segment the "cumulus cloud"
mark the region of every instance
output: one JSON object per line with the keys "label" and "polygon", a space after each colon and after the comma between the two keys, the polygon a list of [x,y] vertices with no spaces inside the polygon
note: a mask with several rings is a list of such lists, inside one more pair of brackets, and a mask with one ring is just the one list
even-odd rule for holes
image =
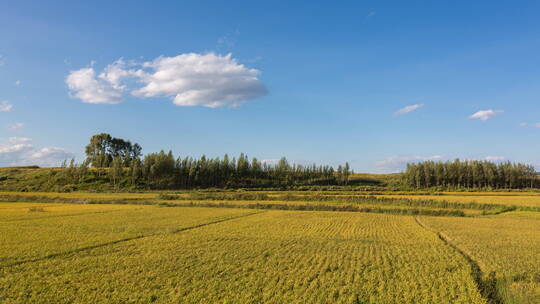
{"label": "cumulus cloud", "polygon": [[192,53],[171,57],[161,57],[151,62],[147,62],[144,66],[152,69],[152,73],[143,73],[140,80],[145,86],[132,92],[135,96],[146,97],[167,96],[172,97],[174,104],[180,106],[196,106],[217,107],[226,105],[237,106],[243,102],[266,94],[266,90],[257,77],[260,72],[255,69],[249,69],[233,60],[230,54],[223,56],[212,54],[201,55]]}
{"label": "cumulus cloud", "polygon": [[71,92],[72,97],[77,98],[86,103],[99,104],[116,104],[122,101],[123,88],[116,86],[107,79],[103,79],[104,77],[97,78],[93,67],[89,67],[74,71],[73,71],[66,77],[65,81]]}
{"label": "cumulus cloud", "polygon": [[25,125],[25,124],[21,122],[17,122],[17,123],[12,124],[8,126],[8,129],[13,131],[18,130],[24,127]]}
{"label": "cumulus cloud", "polygon": [[122,101],[122,95],[128,88],[124,81],[132,77],[141,86],[134,88],[129,88],[130,93],[135,97],[146,98],[166,97],[171,99],[176,106],[203,106],[213,108],[223,106],[236,107],[247,101],[267,94],[267,90],[259,79],[260,71],[249,68],[239,63],[229,54],[223,56],[212,53],[204,54],[189,53],[179,55],[175,57],[159,57],[151,61],[126,64],[123,60],[119,60],[105,68],[103,72],[97,75],[93,67],[72,71],[66,78],[66,82],[71,91],[72,96],[89,103],[118,103]]}
{"label": "cumulus cloud", "polygon": [[47,166],[57,166],[66,159],[74,158],[74,154],[69,152],[64,149],[56,147],[51,147],[37,148],[30,144],[31,140],[30,138],[14,137],[10,137],[7,144],[0,144],[0,166],[26,166],[30,165]]}
{"label": "cumulus cloud", "polygon": [[420,108],[424,106],[424,104],[416,104],[412,105],[409,105],[404,107],[400,109],[393,114],[396,116],[400,116],[406,114],[407,114]]}
{"label": "cumulus cloud", "polygon": [[490,109],[488,110],[482,110],[475,113],[469,116],[470,119],[479,119],[483,121],[485,121],[499,114],[505,112],[501,110],[494,110]]}
{"label": "cumulus cloud", "polygon": [[8,112],[12,110],[13,109],[13,105],[6,101],[0,101],[0,112]]}

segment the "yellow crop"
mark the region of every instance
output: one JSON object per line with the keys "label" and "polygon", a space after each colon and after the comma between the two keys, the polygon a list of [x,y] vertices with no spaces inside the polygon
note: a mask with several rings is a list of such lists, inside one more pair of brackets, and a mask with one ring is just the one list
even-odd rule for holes
{"label": "yellow crop", "polygon": [[[34,193],[0,192],[0,303],[348,303],[502,303],[540,303],[540,195],[533,193],[502,192],[446,193],[439,195],[419,195],[407,192],[378,194],[356,191],[173,191],[136,193]],[[405,198],[422,201],[371,199],[376,197]],[[494,295],[487,294],[485,287],[492,283],[496,290]],[[311,206],[337,212],[307,211]],[[428,214],[436,216],[389,215],[393,214]],[[347,210],[387,213],[383,214],[352,212]]]}
{"label": "yellow crop", "polygon": [[218,220],[247,213],[247,211],[236,209],[180,208],[166,208],[151,206],[113,205],[65,205],[61,206],[44,204],[38,205],[44,210],[40,212],[28,212],[29,208],[37,204],[23,204],[17,203],[13,207],[18,207],[15,211],[6,214],[4,209],[0,209],[1,218],[0,233],[0,267],[78,250],[82,248],[101,245],[122,240],[165,233],[199,224]]}
{"label": "yellow crop", "polygon": [[2,221],[3,244],[10,243],[8,247],[2,246],[2,266],[0,270],[0,293],[5,303],[146,303],[150,302],[163,303],[485,303],[473,280],[470,267],[462,256],[455,253],[434,234],[418,225],[413,217],[341,212],[262,211],[234,209],[142,207],[134,206],[120,210],[109,210],[105,213],[54,217],[30,220]]}
{"label": "yellow crop", "polygon": [[495,216],[476,218],[421,217],[423,221],[432,228],[443,233],[456,245],[473,258],[479,265],[485,276],[492,273],[507,286],[509,293],[506,297],[515,299],[519,303],[540,303],[540,213],[524,212],[514,212]]}

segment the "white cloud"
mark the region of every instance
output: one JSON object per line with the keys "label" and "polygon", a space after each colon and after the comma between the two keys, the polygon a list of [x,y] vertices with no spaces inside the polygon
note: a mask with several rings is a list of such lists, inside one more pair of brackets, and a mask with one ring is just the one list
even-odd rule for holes
{"label": "white cloud", "polygon": [[15,83],[16,86],[20,86],[21,85],[21,81],[20,80],[16,80]]}
{"label": "white cloud", "polygon": [[57,166],[65,160],[69,159],[74,158],[74,154],[65,150],[66,149],[55,147],[46,147],[38,150],[32,153],[29,160],[30,161],[41,166]]}
{"label": "white cloud", "polygon": [[403,171],[408,163],[413,163],[425,161],[442,161],[447,159],[446,157],[439,155],[433,155],[431,156],[391,156],[384,159],[375,163],[376,168],[381,171],[395,173]]}
{"label": "white cloud", "polygon": [[0,101],[0,112],[8,112],[12,110],[13,108],[12,104],[6,101]]}
{"label": "white cloud", "polygon": [[490,109],[488,110],[482,110],[475,113],[469,116],[469,118],[474,119],[479,119],[483,121],[485,121],[499,114],[505,112],[501,110],[494,110]]}
{"label": "white cloud", "polygon": [[13,144],[22,143],[28,143],[32,141],[32,139],[31,138],[23,137],[9,137],[7,141]]}
{"label": "white cloud", "polygon": [[74,71],[73,71],[66,77],[65,81],[71,91],[71,95],[76,98],[77,98],[86,103],[99,104],[116,104],[121,102],[123,90],[122,86],[117,86],[110,82],[105,76],[97,78],[93,67],[89,67]]}
{"label": "white cloud", "polygon": [[[172,57],[159,57],[149,62],[126,64],[123,60],[119,60],[105,68],[97,77],[93,67],[73,71],[65,78],[73,96],[89,103],[119,103],[122,99],[122,93],[128,89],[123,82],[129,78],[135,78],[141,87],[130,89],[132,95],[141,98],[168,97],[172,99],[174,104],[180,106],[198,106],[213,107],[228,106],[235,107],[249,100],[265,95],[267,90],[258,78],[260,71],[238,64],[231,54],[223,56],[212,53],[206,54],[187,53]],[[128,66],[134,67],[138,65],[139,69],[128,69]]]}
{"label": "white cloud", "polygon": [[61,148],[53,147],[37,148],[30,144],[31,138],[19,138],[13,137],[8,140],[8,144],[0,144],[0,166],[26,166],[30,165],[47,166],[57,166],[66,159],[74,158],[74,154],[67,151]]}
{"label": "white cloud", "polygon": [[24,123],[18,122],[13,124],[12,124],[8,126],[8,129],[13,130],[13,131],[16,130],[23,128],[25,125]]}
{"label": "white cloud", "polygon": [[120,91],[124,91],[126,87],[121,84],[121,81],[127,77],[136,74],[134,71],[126,69],[126,64],[123,59],[119,59],[113,63],[108,65],[103,72],[99,74],[99,78],[109,84],[114,88]]}
{"label": "white cloud", "polygon": [[420,108],[424,106],[424,104],[415,104],[413,105],[405,106],[394,113],[395,116],[399,116],[402,115],[407,114]]}
{"label": "white cloud", "polygon": [[15,144],[13,145],[0,145],[0,166],[12,166],[19,165],[24,158],[32,151],[32,146],[27,144]]}
{"label": "white cloud", "polygon": [[257,77],[261,73],[255,69],[249,69],[233,60],[230,54],[223,56],[212,54],[202,55],[192,53],[171,57],[160,57],[151,62],[146,62],[144,66],[153,69],[153,73],[144,73],[141,78],[141,82],[145,83],[145,86],[132,92],[135,96],[144,97],[169,96],[173,98],[173,104],[180,106],[196,106],[217,107],[226,105],[237,106],[247,100],[256,98],[266,94],[266,90]]}
{"label": "white cloud", "polygon": [[15,144],[13,145],[6,145],[0,146],[0,154],[5,153],[20,153],[32,147],[32,145],[26,144]]}

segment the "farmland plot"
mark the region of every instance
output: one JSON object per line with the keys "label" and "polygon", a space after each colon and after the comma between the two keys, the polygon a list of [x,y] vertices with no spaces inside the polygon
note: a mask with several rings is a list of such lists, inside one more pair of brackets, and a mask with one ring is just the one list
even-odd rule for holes
{"label": "farmland plot", "polygon": [[529,212],[513,212],[495,216],[476,218],[448,218],[422,217],[423,221],[428,225],[446,235],[454,244],[462,249],[478,263],[484,275],[491,275],[500,280],[502,297],[507,303],[540,303],[540,214]]}
{"label": "farmland plot", "polygon": [[[2,268],[0,272],[0,293],[6,303],[62,303],[66,302],[133,303],[344,303],[487,303],[480,294],[471,274],[471,268],[464,259],[445,244],[433,233],[419,226],[412,217],[374,214],[335,212],[264,211],[260,213],[176,233],[164,233],[86,250],[75,253]],[[182,221],[182,215],[170,213],[171,218]]]}
{"label": "farmland plot", "polygon": [[[171,232],[184,228],[241,215],[251,211],[236,209],[182,208],[164,208],[153,206],[114,205],[69,205],[25,203],[2,203],[0,211],[0,267],[71,252],[91,246],[101,246],[112,242]],[[28,210],[40,210],[32,212]]]}

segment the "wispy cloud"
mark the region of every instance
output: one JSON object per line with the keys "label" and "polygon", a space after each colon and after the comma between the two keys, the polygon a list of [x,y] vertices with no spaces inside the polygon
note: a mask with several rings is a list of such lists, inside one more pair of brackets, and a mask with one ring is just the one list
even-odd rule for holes
{"label": "wispy cloud", "polygon": [[238,29],[237,30],[230,32],[227,33],[221,37],[217,39],[217,48],[220,49],[229,50],[231,49],[237,44],[240,33]]}
{"label": "wispy cloud", "polygon": [[28,143],[32,141],[32,139],[27,137],[9,137],[8,140],[9,143],[15,144],[24,143]]}
{"label": "wispy cloud", "polygon": [[13,109],[13,105],[11,104],[7,101],[0,101],[0,112],[9,112]]}
{"label": "wispy cloud", "polygon": [[370,12],[366,15],[364,19],[364,23],[368,22],[368,21],[376,15],[376,12],[374,11],[372,11]]}
{"label": "wispy cloud", "polygon": [[415,104],[413,105],[409,105],[404,107],[400,109],[394,113],[394,116],[399,116],[407,114],[420,108],[424,106],[424,104]]}
{"label": "wispy cloud", "polygon": [[[87,103],[102,104],[114,104],[122,102],[124,93],[128,91],[135,97],[144,98],[169,97],[176,106],[201,106],[213,108],[223,106],[236,107],[247,101],[266,95],[268,91],[258,78],[260,71],[246,67],[232,58],[232,54],[220,55],[212,53],[204,54],[189,53],[179,55],[175,57],[159,57],[151,61],[139,63],[133,62],[126,63],[121,59],[107,66],[102,73],[97,74],[92,66],[71,72],[66,78],[66,83],[71,91],[71,95]],[[130,88],[124,82],[129,78],[133,78],[143,86],[136,88]]]}
{"label": "wispy cloud", "polygon": [[488,110],[482,110],[475,113],[469,116],[470,119],[478,119],[484,121],[488,120],[499,114],[503,113],[505,111],[499,110],[494,110],[490,109]]}
{"label": "wispy cloud", "polygon": [[540,123],[529,123],[524,122],[520,123],[520,126],[523,127],[531,127],[540,128]]}
{"label": "wispy cloud", "polygon": [[24,127],[25,125],[25,124],[21,122],[17,122],[17,123],[12,124],[8,126],[8,129],[13,131],[18,130]]}

